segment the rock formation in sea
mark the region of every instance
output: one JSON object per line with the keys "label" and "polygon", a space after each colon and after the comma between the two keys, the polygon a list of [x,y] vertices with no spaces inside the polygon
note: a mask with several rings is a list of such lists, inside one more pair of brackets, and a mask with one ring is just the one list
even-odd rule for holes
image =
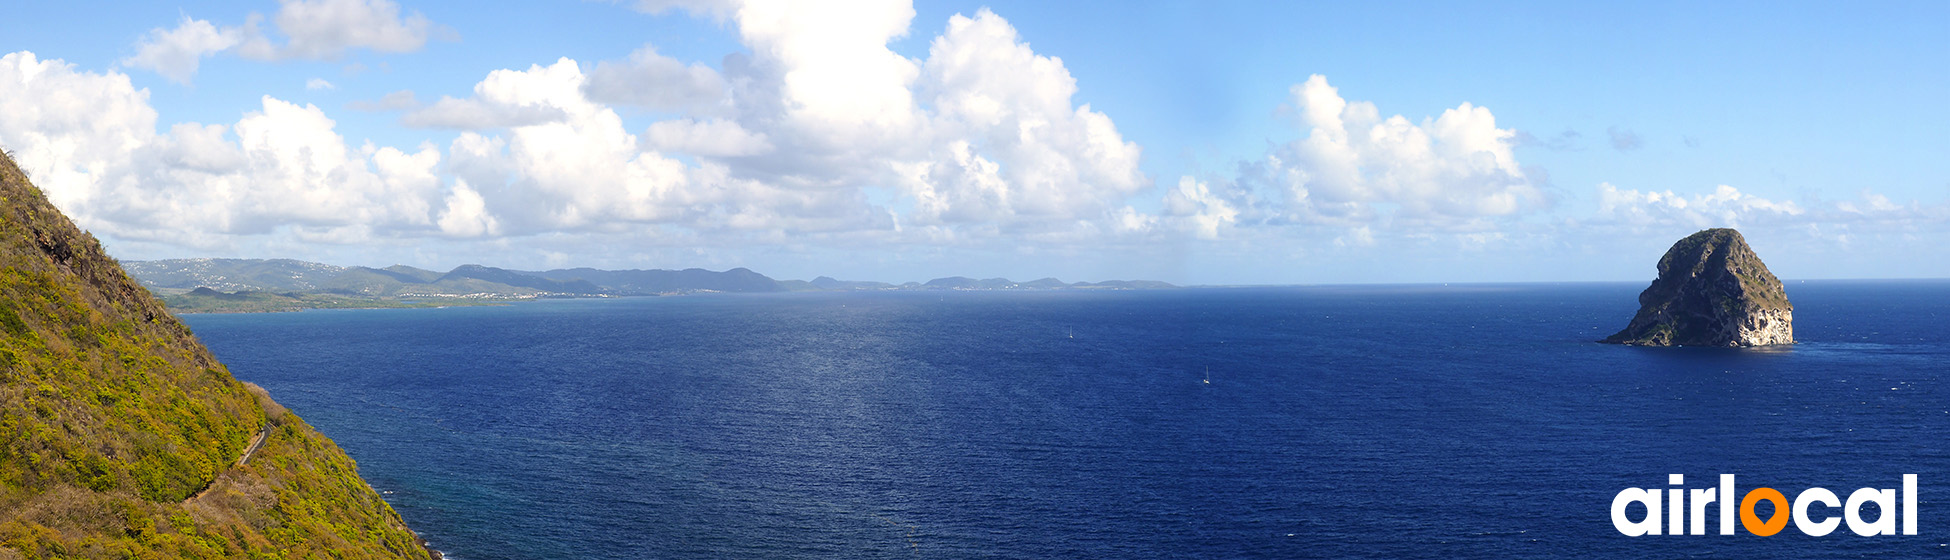
{"label": "rock formation in sea", "polygon": [[0,558],[271,558],[428,559],[434,556],[376,491],[358,476],[356,464],[331,441],[254,386],[239,382],[151,293],[131,279],[92,236],[80,230],[38,191],[10,156],[0,157]]}
{"label": "rock formation in sea", "polygon": [[1642,306],[1626,328],[1602,342],[1649,346],[1701,346],[1736,347],[1793,344],[1792,307],[1782,285],[1734,228],[1706,229],[1678,241],[1659,259],[1657,279],[1638,297]]}

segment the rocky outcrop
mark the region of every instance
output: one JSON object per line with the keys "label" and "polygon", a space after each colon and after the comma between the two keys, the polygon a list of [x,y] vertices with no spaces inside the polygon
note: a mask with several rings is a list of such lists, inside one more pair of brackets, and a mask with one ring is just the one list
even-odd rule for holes
{"label": "rocky outcrop", "polygon": [[1659,277],[1639,296],[1641,308],[1626,328],[1601,342],[1648,346],[1702,346],[1735,347],[1793,344],[1792,307],[1781,284],[1735,229],[1718,228],[1700,231],[1675,243],[1658,262]]}

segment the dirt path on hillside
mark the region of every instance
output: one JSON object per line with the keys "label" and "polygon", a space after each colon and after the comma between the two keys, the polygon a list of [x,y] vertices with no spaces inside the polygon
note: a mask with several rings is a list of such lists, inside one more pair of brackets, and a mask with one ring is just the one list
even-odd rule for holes
{"label": "dirt path on hillside", "polygon": [[[255,452],[261,448],[268,434],[268,424],[256,433],[242,455],[233,465],[232,469],[244,467]],[[214,485],[214,478],[211,483],[183,501],[185,503],[193,502],[208,492]]]}

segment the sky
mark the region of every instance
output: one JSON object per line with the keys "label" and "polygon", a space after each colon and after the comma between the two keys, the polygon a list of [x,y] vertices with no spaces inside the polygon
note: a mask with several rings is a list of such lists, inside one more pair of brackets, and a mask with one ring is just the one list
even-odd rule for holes
{"label": "sky", "polygon": [[1950,3],[1430,3],[637,0],[484,3],[401,0],[127,3],[18,2],[0,28],[0,142],[59,207],[124,260],[201,257],[292,258],[345,265],[649,268],[750,268],[777,278],[912,281],[946,276],[1161,280],[1184,284],[1645,281],[1670,243],[1703,227],[1737,227],[1781,278],[1950,278]]}

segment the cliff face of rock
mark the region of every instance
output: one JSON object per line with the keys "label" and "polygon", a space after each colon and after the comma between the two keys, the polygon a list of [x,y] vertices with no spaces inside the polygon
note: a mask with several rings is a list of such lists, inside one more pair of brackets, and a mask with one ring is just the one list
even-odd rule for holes
{"label": "cliff face of rock", "polygon": [[1659,261],[1659,276],[1639,297],[1641,308],[1626,328],[1602,342],[1649,346],[1702,346],[1735,347],[1793,344],[1792,307],[1779,280],[1772,274],[1735,229],[1706,229],[1678,241]]}
{"label": "cliff face of rock", "polygon": [[0,558],[428,558],[431,554],[380,496],[358,476],[355,463],[333,443],[251,385],[238,382],[157,299],[129,277],[92,236],[79,230],[34,187],[10,157],[0,157]]}

